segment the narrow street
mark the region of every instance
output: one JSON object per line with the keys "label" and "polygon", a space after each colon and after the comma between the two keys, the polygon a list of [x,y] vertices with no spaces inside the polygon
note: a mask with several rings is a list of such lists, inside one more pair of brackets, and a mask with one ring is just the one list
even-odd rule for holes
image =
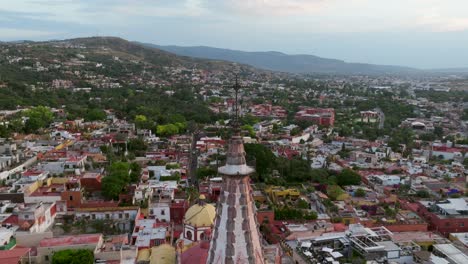
{"label": "narrow street", "polygon": [[198,187],[198,183],[197,179],[196,172],[198,165],[198,152],[196,148],[196,142],[200,139],[200,135],[197,131],[192,134],[192,140],[190,152],[189,170],[188,173],[190,180],[190,186],[193,186]]}

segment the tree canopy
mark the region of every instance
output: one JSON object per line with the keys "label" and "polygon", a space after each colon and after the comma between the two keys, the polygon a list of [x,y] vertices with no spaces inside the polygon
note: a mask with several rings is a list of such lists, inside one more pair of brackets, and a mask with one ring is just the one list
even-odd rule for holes
{"label": "tree canopy", "polygon": [[92,251],[91,250],[79,249],[65,249],[67,250],[62,250],[54,253],[53,257],[52,258],[52,264],[93,264],[94,262],[94,256]]}
{"label": "tree canopy", "polygon": [[130,175],[131,167],[137,170],[136,166],[130,164],[126,162],[114,162],[109,168],[109,174],[102,179],[102,193],[106,198],[111,199],[118,199],[119,195],[125,187],[133,180],[138,180],[138,175]]}
{"label": "tree canopy", "polygon": [[345,169],[339,173],[336,178],[337,180],[337,184],[341,186],[352,185],[359,185],[361,182],[361,178],[359,174],[353,170],[351,169]]}
{"label": "tree canopy", "polygon": [[25,132],[30,133],[36,132],[39,129],[47,127],[53,120],[53,114],[49,107],[42,106],[38,106],[33,108],[32,108],[24,112],[24,115],[28,118],[25,124]]}

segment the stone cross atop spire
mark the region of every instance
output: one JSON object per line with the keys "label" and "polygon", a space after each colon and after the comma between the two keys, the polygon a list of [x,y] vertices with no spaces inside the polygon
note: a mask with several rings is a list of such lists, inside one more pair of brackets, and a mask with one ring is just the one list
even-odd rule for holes
{"label": "stone cross atop spire", "polygon": [[234,88],[235,94],[235,113],[233,125],[234,133],[236,134],[240,134],[240,130],[239,109],[239,91],[241,88],[241,87],[238,81],[238,75],[236,75],[235,80],[235,84],[233,88]]}
{"label": "stone cross atop spire", "polygon": [[229,141],[227,156],[226,165],[218,169],[219,173],[226,175],[238,175],[242,176],[249,175],[254,172],[253,168],[246,165],[245,152],[242,138],[240,132],[239,107],[239,97],[238,93],[241,87],[239,84],[237,74],[234,87],[235,93],[235,115],[232,127],[233,127],[233,135]]}

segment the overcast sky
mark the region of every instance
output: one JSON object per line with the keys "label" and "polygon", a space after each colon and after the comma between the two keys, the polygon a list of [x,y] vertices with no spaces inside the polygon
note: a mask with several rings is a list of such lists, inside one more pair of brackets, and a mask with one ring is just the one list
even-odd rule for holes
{"label": "overcast sky", "polygon": [[189,46],[202,45],[251,51],[264,51],[273,50],[293,54],[311,54],[324,57],[342,59],[347,61],[410,66],[424,68],[468,67],[468,0],[462,0],[132,0],[0,0],[0,40],[42,40],[92,36],[118,36],[126,39],[165,45],[171,44]]}

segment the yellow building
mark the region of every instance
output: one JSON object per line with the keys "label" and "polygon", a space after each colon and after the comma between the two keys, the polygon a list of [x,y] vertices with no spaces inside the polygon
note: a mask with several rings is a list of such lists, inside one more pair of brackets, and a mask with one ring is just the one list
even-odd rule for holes
{"label": "yellow building", "polygon": [[285,188],[277,186],[274,186],[267,188],[266,191],[270,196],[273,201],[276,202],[280,199],[284,199],[287,197],[291,198],[292,199],[296,199],[300,197],[300,192],[296,189],[292,188],[288,189],[283,189]]}

